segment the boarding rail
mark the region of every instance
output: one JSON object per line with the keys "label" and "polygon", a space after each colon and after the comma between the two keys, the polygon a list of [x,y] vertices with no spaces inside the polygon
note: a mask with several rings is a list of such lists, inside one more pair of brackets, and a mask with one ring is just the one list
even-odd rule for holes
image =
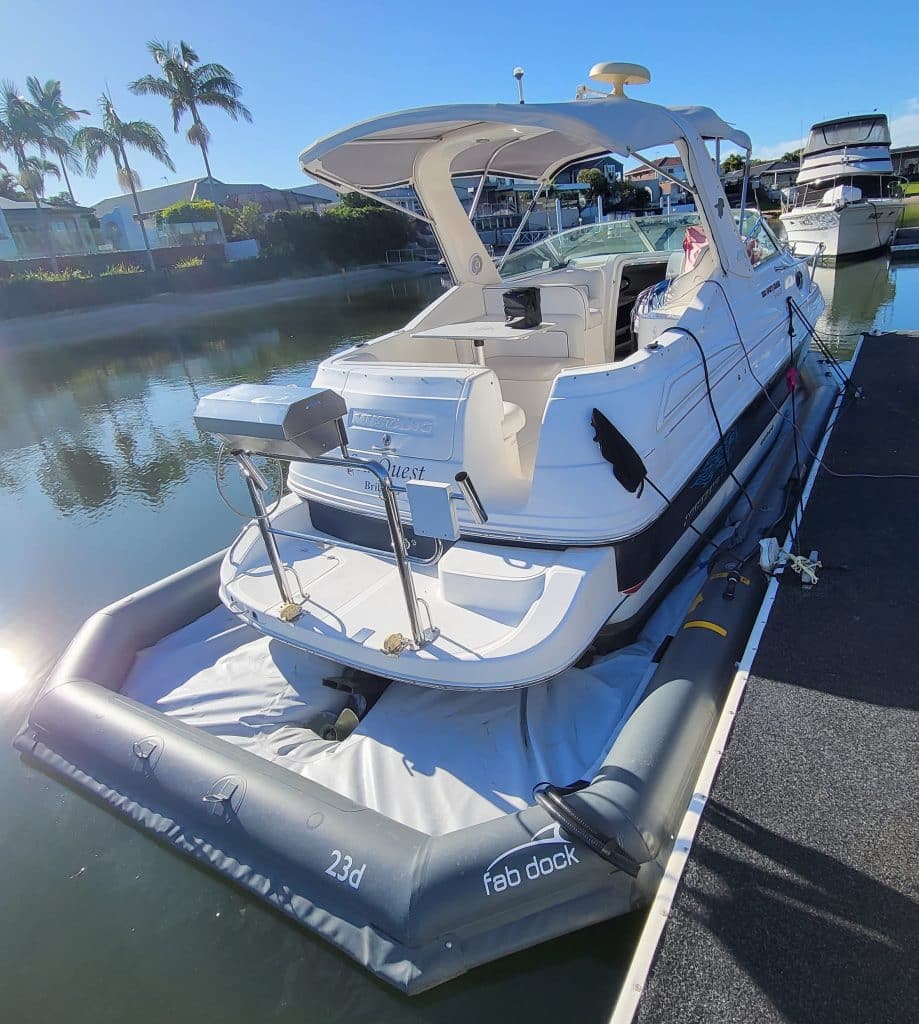
{"label": "boarding rail", "polygon": [[[805,239],[799,239],[788,243],[789,250],[793,256],[807,260],[810,266],[810,279],[813,284],[816,267],[820,261],[826,248],[826,242]],[[797,251],[799,246],[813,246],[813,251],[809,254]]]}
{"label": "boarding rail", "polygon": [[[426,603],[416,595],[410,562],[430,564],[438,560],[443,551],[442,539],[434,537],[434,554],[428,558],[413,558],[409,553],[409,547],[396,499],[396,493],[406,493],[407,489],[392,482],[388,471],[382,463],[353,456],[348,453],[344,426],[338,421],[342,456],[278,456],[263,452],[249,452],[243,449],[234,449],[231,453],[240,467],[255,513],[254,519],[259,530],[283,604],[280,614],[283,621],[294,621],[302,611],[290,590],[275,538],[282,537],[318,544],[369,552],[389,558],[389,553],[352,542],[276,527],[261,495],[270,485],[251,461],[250,455],[257,454],[274,460],[343,468],[350,474],[356,471],[370,473],[378,483],[390,536],[392,551],[399,577],[413,638],[405,644],[419,650],[438,636]],[[461,471],[454,478],[459,491],[447,493],[451,502],[464,501],[478,524],[483,525],[489,519],[479,495],[468,473]],[[423,627],[420,614],[421,606],[425,609],[428,625]],[[307,595],[301,591],[301,597],[305,600]]]}

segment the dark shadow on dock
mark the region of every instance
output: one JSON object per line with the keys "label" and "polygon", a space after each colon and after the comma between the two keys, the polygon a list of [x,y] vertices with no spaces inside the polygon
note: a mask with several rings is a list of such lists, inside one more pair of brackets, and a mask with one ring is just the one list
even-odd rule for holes
{"label": "dark shadow on dock", "polygon": [[747,688],[635,1019],[642,1024],[784,1022],[799,1024],[915,1024],[919,1015],[919,573],[919,337],[888,335],[866,339],[853,379],[865,395],[843,407],[823,463],[806,515],[799,545],[804,555],[815,549],[824,564],[817,587],[805,592],[791,572],[780,588],[753,665]]}
{"label": "dark shadow on dock", "polygon": [[[702,844],[695,850],[696,865],[709,876],[701,886],[697,875],[686,878],[684,911],[716,938],[784,1020],[810,1024],[817,1021],[915,1020],[917,993],[917,944],[919,940],[919,902],[833,856],[783,836],[713,801],[705,817],[710,830],[722,833],[718,847]],[[867,999],[875,1004],[869,1018],[859,1011]],[[836,977],[832,985],[818,983],[828,972]],[[803,951],[803,956],[788,957],[789,950]]]}

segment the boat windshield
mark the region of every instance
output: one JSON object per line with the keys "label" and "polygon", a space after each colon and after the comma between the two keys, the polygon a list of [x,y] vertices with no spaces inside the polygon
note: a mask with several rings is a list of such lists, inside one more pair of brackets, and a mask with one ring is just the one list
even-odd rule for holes
{"label": "boat windshield", "polygon": [[502,277],[510,277],[537,270],[556,269],[583,258],[634,252],[674,252],[682,247],[685,229],[700,224],[700,215],[696,212],[667,216],[631,217],[578,227],[548,237],[509,256],[501,270]]}

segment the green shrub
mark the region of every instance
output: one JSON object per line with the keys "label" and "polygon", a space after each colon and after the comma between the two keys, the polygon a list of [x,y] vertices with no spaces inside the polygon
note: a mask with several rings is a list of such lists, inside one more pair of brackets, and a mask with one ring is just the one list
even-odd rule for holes
{"label": "green shrub", "polygon": [[181,270],[194,268],[202,266],[204,262],[203,258],[199,256],[192,256],[178,260],[174,265],[174,269]]}
{"label": "green shrub", "polygon": [[130,275],[143,273],[142,268],[135,264],[122,262],[122,263],[107,266],[100,274],[101,277],[111,277],[123,275]]}
{"label": "green shrub", "polygon": [[235,240],[255,238],[260,238],[264,230],[265,216],[260,205],[255,202],[247,202],[239,210],[233,210],[223,207],[221,211],[228,240]]}
{"label": "green shrub", "polygon": [[181,201],[163,209],[158,218],[167,223],[192,223],[215,222],[217,218],[214,203],[204,200],[196,200],[192,201]]}
{"label": "green shrub", "polygon": [[383,261],[387,250],[404,247],[413,235],[411,225],[404,215],[373,203],[359,206],[352,203],[343,203],[320,215],[312,211],[289,212],[281,210],[265,218],[264,228],[259,240],[268,256],[288,256],[293,264],[314,269],[326,266],[338,267]]}
{"label": "green shrub", "polygon": [[12,275],[11,280],[29,281],[60,282],[89,279],[91,275],[81,268],[65,268],[57,272],[46,270],[29,270],[19,274]]}

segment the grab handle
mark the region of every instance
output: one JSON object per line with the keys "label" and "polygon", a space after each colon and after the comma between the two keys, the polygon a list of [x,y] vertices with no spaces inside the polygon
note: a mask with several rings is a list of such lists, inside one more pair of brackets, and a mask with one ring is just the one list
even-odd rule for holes
{"label": "grab handle", "polygon": [[479,525],[483,525],[488,522],[488,517],[474,484],[466,471],[460,471],[455,476],[455,480],[468,507]]}

